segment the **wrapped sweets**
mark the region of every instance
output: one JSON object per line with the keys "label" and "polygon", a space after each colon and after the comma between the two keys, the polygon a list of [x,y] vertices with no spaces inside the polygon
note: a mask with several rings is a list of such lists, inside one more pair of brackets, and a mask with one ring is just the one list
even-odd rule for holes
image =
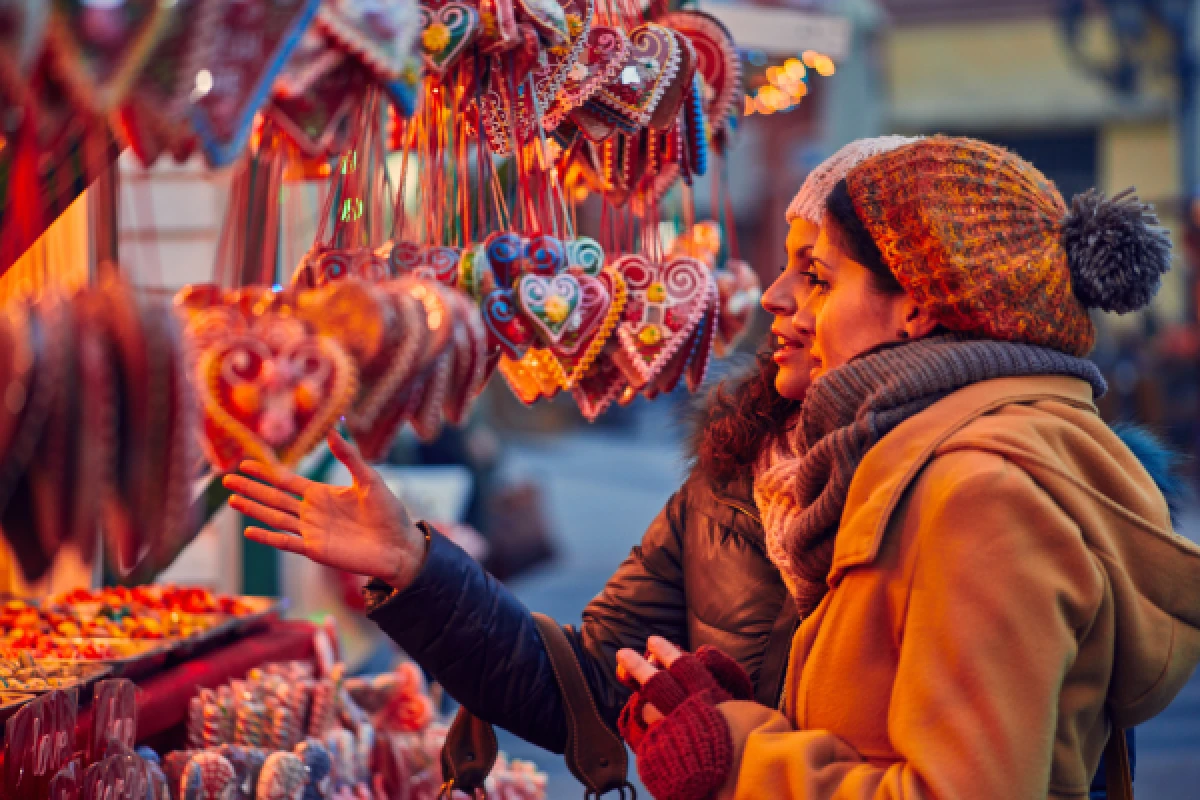
{"label": "wrapped sweets", "polygon": [[257,800],[302,800],[308,779],[308,773],[302,760],[291,752],[275,752],[268,756],[261,772],[257,788]]}
{"label": "wrapped sweets", "polygon": [[224,744],[217,751],[228,760],[233,767],[236,775],[236,782],[233,795],[229,800],[255,800],[258,781],[267,756],[267,751],[255,748],[251,748],[230,744]]}
{"label": "wrapped sweets", "polygon": [[237,704],[235,728],[233,743],[243,746],[261,748],[267,748],[269,744],[270,725],[269,712],[266,704],[255,699]]}
{"label": "wrapped sweets", "polygon": [[335,720],[336,708],[337,686],[331,679],[323,679],[316,681],[313,689],[311,711],[307,734],[319,738],[332,727]]}
{"label": "wrapped sweets", "polygon": [[332,783],[332,760],[326,747],[317,739],[310,738],[296,746],[295,753],[305,765],[308,775],[308,780],[303,795],[303,800],[324,800],[328,798]]}
{"label": "wrapped sweets", "polygon": [[228,760],[215,751],[204,751],[194,755],[185,768],[181,784],[180,795],[182,800],[228,800],[235,790],[236,774],[233,767]]}

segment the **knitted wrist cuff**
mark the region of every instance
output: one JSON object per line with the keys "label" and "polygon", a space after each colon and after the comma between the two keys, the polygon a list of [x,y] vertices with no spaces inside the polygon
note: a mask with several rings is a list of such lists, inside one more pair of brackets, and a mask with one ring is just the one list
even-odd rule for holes
{"label": "knitted wrist cuff", "polygon": [[732,768],[733,749],[731,733],[724,717],[711,702],[707,693],[691,696],[665,719],[649,728],[637,752],[639,775],[652,796],[658,800],[707,800],[724,784]]}

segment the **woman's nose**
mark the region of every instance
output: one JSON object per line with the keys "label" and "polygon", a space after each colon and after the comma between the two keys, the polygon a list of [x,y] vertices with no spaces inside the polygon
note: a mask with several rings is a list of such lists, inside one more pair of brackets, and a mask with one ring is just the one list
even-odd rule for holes
{"label": "woman's nose", "polygon": [[797,308],[791,293],[785,288],[786,276],[780,275],[775,281],[770,284],[762,294],[760,302],[765,311],[775,316],[790,316],[796,312]]}
{"label": "woman's nose", "polygon": [[799,334],[811,336],[815,334],[815,322],[816,312],[814,306],[814,296],[811,292],[804,301],[796,304],[791,317],[793,327]]}

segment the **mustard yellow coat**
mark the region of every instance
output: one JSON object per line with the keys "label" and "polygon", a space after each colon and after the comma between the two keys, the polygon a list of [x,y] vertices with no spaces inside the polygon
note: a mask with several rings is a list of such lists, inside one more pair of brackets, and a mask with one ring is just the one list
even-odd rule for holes
{"label": "mustard yellow coat", "polygon": [[721,704],[733,735],[736,762],[720,798],[925,798],[983,800],[1085,797],[1113,723],[1126,728],[1160,713],[1186,682],[1200,658],[1200,549],[1172,532],[1166,503],[1145,469],[1096,414],[1088,384],[1072,378],[1034,377],[991,380],[960,390],[898,426],[867,454],[854,476],[837,539],[828,595],[795,634],[781,713],[746,701]]}

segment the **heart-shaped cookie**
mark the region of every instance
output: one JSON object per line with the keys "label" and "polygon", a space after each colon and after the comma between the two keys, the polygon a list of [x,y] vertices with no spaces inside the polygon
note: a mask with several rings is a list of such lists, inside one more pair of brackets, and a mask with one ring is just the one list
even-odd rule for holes
{"label": "heart-shaped cookie", "polygon": [[208,70],[199,73],[191,107],[191,119],[209,161],[214,166],[224,166],[241,154],[247,142],[255,115],[267,99],[271,84],[290,56],[316,11],[320,0],[268,0],[256,3],[236,2],[226,3],[215,35],[216,49]]}
{"label": "heart-shaped cookie", "polygon": [[570,40],[570,34],[566,12],[562,6],[555,0],[517,0],[517,7],[519,14],[531,21],[550,47],[561,46]]}
{"label": "heart-shaped cookie", "polygon": [[386,260],[391,276],[396,277],[413,274],[415,270],[421,263],[422,250],[421,246],[413,242],[399,241],[390,241],[381,246],[376,252],[380,257]]}
{"label": "heart-shaped cookie", "polygon": [[545,111],[544,126],[546,130],[556,129],[570,113],[584,104],[606,85],[615,80],[623,65],[630,48],[628,36],[619,28],[594,24],[588,31],[582,48],[574,64],[570,66],[552,104]]}
{"label": "heart-shaped cookie", "polygon": [[627,298],[624,282],[613,269],[605,269],[597,277],[578,270],[574,274],[581,287],[582,298],[578,309],[569,322],[566,333],[559,342],[551,344],[549,348],[562,366],[566,375],[565,386],[571,389],[589,368],[611,337],[622,314]]}
{"label": "heart-shaped cookie", "polygon": [[617,331],[618,347],[614,358],[632,386],[639,389],[648,384],[687,341],[710,304],[709,297],[714,288],[711,273],[697,258],[675,257],[664,263],[655,263],[641,255],[626,255],[616,260],[612,266],[626,282],[629,298]]}
{"label": "heart-shaped cookie", "polygon": [[720,21],[706,12],[691,10],[670,12],[661,22],[689,38],[696,54],[698,74],[703,78],[702,98],[705,115],[711,125],[718,128],[727,125],[731,113],[736,110],[742,86],[741,60],[732,37]]}
{"label": "heart-shaped cookie", "polygon": [[497,349],[510,359],[519,360],[533,340],[532,331],[517,312],[517,305],[511,289],[496,289],[485,297],[480,308],[484,323],[488,331],[490,347]]}
{"label": "heart-shaped cookie", "polygon": [[[549,123],[547,117],[551,109],[556,105],[559,94],[585,49],[589,38],[594,0],[571,0],[566,8],[570,41],[542,52],[539,44],[538,51],[542,58],[532,72],[531,81],[521,80],[515,88],[515,97],[506,86],[495,85],[507,74],[503,69],[493,72],[489,88],[482,99],[485,126],[488,132],[489,143],[495,153],[510,153],[513,139],[513,121],[515,117],[516,137],[519,142],[528,142],[538,134],[539,124],[551,131],[559,122]],[[557,7],[554,0],[543,1]]]}
{"label": "heart-shaped cookie", "polygon": [[517,25],[514,0],[480,0],[481,25],[480,48],[483,53],[489,55],[507,51],[518,45],[520,40]]}
{"label": "heart-shaped cookie", "polygon": [[629,33],[630,49],[615,79],[600,90],[595,99],[604,109],[632,123],[634,127],[644,127],[649,124],[653,113],[676,75],[680,64],[680,43],[670,29],[655,23],[644,23]]}
{"label": "heart-shaped cookie", "polygon": [[453,287],[457,285],[459,274],[459,263],[461,259],[461,248],[446,246],[434,246],[426,248],[422,251],[418,265],[413,274],[431,278],[446,287]]}
{"label": "heart-shaped cookie", "polygon": [[516,293],[519,308],[544,344],[560,343],[581,302],[582,292],[578,279],[574,275],[564,274],[548,277],[527,273],[520,278]]}
{"label": "heart-shaped cookie", "polygon": [[383,340],[378,356],[360,370],[360,391],[358,399],[346,415],[347,422],[353,431],[363,431],[373,426],[390,399],[402,391],[418,370],[421,362],[420,353],[429,336],[422,304],[408,293],[394,293],[377,289],[381,304],[387,309]]}
{"label": "heart-shaped cookie", "polygon": [[495,231],[484,240],[484,255],[499,287],[508,289],[514,286],[521,273],[521,260],[525,254],[524,239],[518,234],[506,231]]}
{"label": "heart-shaped cookie", "polygon": [[439,78],[454,64],[472,42],[479,32],[480,22],[479,12],[471,6],[457,0],[445,4],[435,9],[423,4],[420,9],[421,29],[421,41],[424,61],[428,71]]}
{"label": "heart-shaped cookie", "polygon": [[409,3],[382,3],[377,0],[335,0],[321,4],[314,24],[343,50],[357,59],[378,83],[384,85],[403,79],[411,67],[413,46],[423,27],[421,17],[415,6]]}
{"label": "heart-shaped cookie", "polygon": [[203,355],[200,368],[204,381],[199,390],[205,417],[203,445],[215,469],[228,472],[245,458],[293,466],[319,442],[353,401],[358,385],[353,361],[333,339],[312,335],[288,347],[275,350],[255,335],[246,334],[229,339]]}
{"label": "heart-shaped cookie", "polygon": [[678,46],[678,69],[665,88],[661,97],[649,119],[649,127],[658,130],[665,130],[674,125],[686,98],[691,89],[694,75],[697,67],[697,56],[688,38],[677,31],[671,30]]}
{"label": "heart-shaped cookie", "polygon": [[605,253],[603,247],[593,238],[584,236],[565,241],[567,260],[570,267],[575,268],[586,274],[594,276],[599,275],[605,264]]}
{"label": "heart-shaped cookie", "polygon": [[717,272],[715,276],[719,295],[719,308],[717,332],[715,346],[717,354],[723,356],[734,349],[746,330],[760,302],[762,292],[758,275],[748,263],[739,259],[728,259],[724,269]]}
{"label": "heart-shaped cookie", "polygon": [[524,268],[531,274],[546,277],[551,277],[563,271],[567,265],[567,251],[561,239],[548,234],[536,234],[524,242]]}
{"label": "heart-shaped cookie", "polygon": [[572,390],[572,394],[582,414],[589,422],[593,422],[601,414],[628,389],[629,385],[622,370],[618,367],[614,360],[617,348],[611,340],[592,365],[579,379]]}
{"label": "heart-shaped cookie", "polygon": [[483,388],[488,357],[488,336],[478,308],[461,292],[451,291],[447,293],[452,314],[455,321],[452,340],[453,356],[453,368],[445,398],[443,411],[446,421],[453,425],[459,425],[464,422],[471,403]]}

